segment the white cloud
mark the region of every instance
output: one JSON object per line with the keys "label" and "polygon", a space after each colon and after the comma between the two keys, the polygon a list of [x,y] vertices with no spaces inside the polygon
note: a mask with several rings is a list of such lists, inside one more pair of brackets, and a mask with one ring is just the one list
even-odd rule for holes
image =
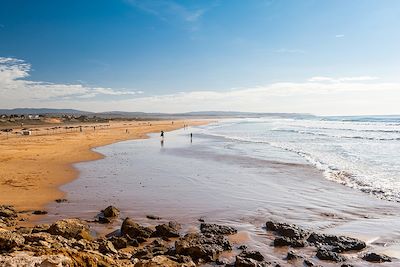
{"label": "white cloud", "polygon": [[86,86],[81,84],[61,84],[38,81],[34,81],[28,80],[31,67],[31,65],[20,59],[0,57],[0,92],[2,104],[11,102],[16,104],[22,101],[33,101],[48,100],[64,98],[92,98],[104,95],[115,96],[120,96],[135,95],[139,92],[133,91],[122,91],[109,88],[95,87]]}
{"label": "white cloud", "polygon": [[336,38],[342,38],[346,35],[340,34],[335,35]]}
{"label": "white cloud", "polygon": [[[169,113],[178,112],[213,110],[263,112],[293,112],[338,115],[361,114],[400,114],[400,107],[398,103],[400,96],[400,83],[387,83],[379,81],[377,77],[370,76],[342,77],[335,78],[319,76],[313,77],[305,82],[288,82],[274,83],[262,86],[219,91],[189,91],[164,95],[142,96],[140,91],[113,90],[112,88],[90,87],[79,84],[60,84],[32,81],[28,79],[31,66],[23,61],[17,59],[0,57],[0,107],[4,108],[27,107],[72,108],[91,111],[109,111],[113,110],[155,112],[165,112]],[[120,97],[105,97],[103,96],[122,96]]]}
{"label": "white cloud", "polygon": [[380,79],[378,77],[368,76],[347,77],[341,77],[335,78],[323,76],[316,76],[311,78],[307,81],[312,82],[334,82],[338,83],[342,82],[346,82],[365,81],[371,81]]}

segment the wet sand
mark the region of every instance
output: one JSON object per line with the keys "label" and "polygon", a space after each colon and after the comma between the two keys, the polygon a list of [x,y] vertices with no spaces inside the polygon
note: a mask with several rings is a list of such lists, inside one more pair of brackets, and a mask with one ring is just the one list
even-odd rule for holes
{"label": "wet sand", "polygon": [[124,140],[146,138],[148,133],[173,130],[183,127],[183,123],[197,126],[208,122],[199,120],[197,121],[174,121],[173,125],[170,121],[132,122],[132,121],[95,124],[87,125],[80,132],[78,128],[70,129],[47,130],[48,127],[34,127],[39,129],[31,136],[12,136],[8,138],[3,134],[0,141],[0,204],[14,205],[18,210],[26,210],[41,209],[48,203],[65,196],[64,192],[58,188],[78,177],[79,173],[77,169],[72,166],[74,163],[99,159],[103,157],[103,155],[91,149]]}
{"label": "wet sand", "polygon": [[[74,165],[81,171],[80,178],[62,187],[68,197],[68,203],[51,203],[47,208],[49,215],[42,218],[41,222],[49,222],[59,218],[76,217],[92,220],[100,210],[109,205],[114,205],[121,209],[121,218],[128,216],[145,225],[152,225],[175,219],[184,225],[184,230],[189,231],[199,224],[199,219],[211,222],[234,226],[240,233],[232,237],[234,241],[245,244],[277,259],[283,259],[287,252],[287,248],[277,249],[271,246],[273,236],[264,229],[265,221],[272,220],[294,223],[306,228],[326,233],[341,234],[361,239],[368,243],[368,250],[379,252],[398,258],[400,249],[397,241],[400,237],[400,223],[397,216],[400,211],[400,204],[379,199],[325,179],[321,172],[300,158],[286,158],[286,161],[276,160],[282,152],[272,147],[268,148],[265,155],[256,158],[255,153],[245,154],[249,144],[233,143],[221,138],[210,138],[192,129],[188,131],[180,130],[169,133],[162,145],[157,135],[152,135],[151,139],[121,142],[94,150],[107,156],[103,159]],[[104,231],[104,226],[93,224],[94,229],[105,232],[117,229],[121,222],[117,220]],[[159,221],[150,220],[145,216],[150,214],[161,217]],[[192,130],[195,134],[192,143],[188,135]],[[364,262],[360,266],[375,266]],[[381,266],[396,266],[396,262]],[[314,251],[305,251],[312,256]],[[357,257],[350,253],[348,257]],[[325,262],[323,266],[331,266]]]}

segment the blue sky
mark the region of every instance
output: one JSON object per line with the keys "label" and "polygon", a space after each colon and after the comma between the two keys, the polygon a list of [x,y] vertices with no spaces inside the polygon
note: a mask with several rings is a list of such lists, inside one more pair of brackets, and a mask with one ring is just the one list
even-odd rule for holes
{"label": "blue sky", "polygon": [[[57,0],[2,0],[0,11],[0,92],[3,96],[0,100],[0,107],[34,106],[69,107],[94,110],[112,110],[116,109],[173,112],[196,110],[232,110],[277,112],[308,112],[322,114],[400,113],[395,104],[386,102],[399,96],[400,51],[400,0],[337,0],[333,1],[299,0],[205,0],[201,1],[155,0]],[[347,103],[348,98],[361,97],[358,101]],[[342,108],[337,106],[344,97],[346,102]],[[372,105],[378,105],[375,109],[367,109]],[[299,97],[308,97],[300,102]],[[320,106],[321,101],[328,104]]]}

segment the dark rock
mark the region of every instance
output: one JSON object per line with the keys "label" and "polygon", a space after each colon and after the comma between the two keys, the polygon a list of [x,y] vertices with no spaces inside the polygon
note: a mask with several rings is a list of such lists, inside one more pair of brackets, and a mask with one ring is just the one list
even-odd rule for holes
{"label": "dark rock", "polygon": [[87,224],[78,219],[65,219],[56,222],[52,224],[48,230],[49,233],[53,235],[59,235],[64,237],[65,238],[86,239],[91,239],[89,228]]}
{"label": "dark rock", "polygon": [[201,223],[200,227],[200,231],[204,234],[224,235],[229,235],[237,233],[237,230],[234,228],[229,226],[217,225],[218,224]]}
{"label": "dark rock", "polygon": [[166,238],[174,237],[178,237],[180,236],[178,231],[181,227],[180,224],[179,224],[175,222],[170,222],[167,224],[158,225],[154,228],[156,228],[156,230],[153,234],[154,237],[168,237]]}
{"label": "dark rock", "polygon": [[304,259],[303,264],[304,262],[304,265],[312,267],[313,266],[315,266],[315,264],[309,260],[308,259]]}
{"label": "dark rock", "polygon": [[146,215],[147,218],[153,220],[159,220],[162,218],[154,215]]}
{"label": "dark rock", "polygon": [[363,260],[371,262],[391,262],[391,258],[385,255],[375,253],[371,252],[363,256]]}
{"label": "dark rock", "polygon": [[247,250],[243,251],[239,254],[240,257],[253,259],[257,261],[262,261],[264,260],[264,256],[258,251],[245,251]]}
{"label": "dark rock", "polygon": [[39,224],[41,225],[37,225],[32,228],[32,233],[47,232],[49,230],[50,226],[49,224]]}
{"label": "dark rock", "polygon": [[275,238],[273,245],[276,247],[288,246],[295,247],[304,247],[305,245],[304,241],[303,240],[299,240],[287,237],[279,237]]}
{"label": "dark rock", "polygon": [[191,233],[193,234],[188,234],[184,237],[175,242],[175,249],[177,254],[189,256],[196,261],[201,259],[207,262],[217,260],[218,256],[222,251],[231,250],[231,246],[229,242],[225,237],[221,235],[215,236],[214,235],[208,236],[201,234],[195,234]]}
{"label": "dark rock", "polygon": [[342,256],[337,253],[324,248],[318,248],[316,256],[321,260],[328,260],[336,262],[341,262],[346,260],[346,258]]}
{"label": "dark rock", "polygon": [[69,201],[66,199],[56,199],[55,202],[59,203],[63,203]]}
{"label": "dark rock", "polygon": [[117,217],[119,215],[119,211],[116,207],[112,206],[108,206],[107,208],[103,210],[104,217],[109,218],[113,217]]}
{"label": "dark rock", "polygon": [[122,235],[127,235],[131,238],[137,239],[138,242],[144,241],[152,235],[153,231],[151,228],[141,226],[129,218],[126,218],[123,222],[121,227],[121,231]]}
{"label": "dark rock", "polygon": [[308,237],[307,241],[311,244],[319,246],[322,245],[332,246],[331,250],[335,252],[341,252],[355,250],[361,250],[365,248],[366,246],[365,242],[362,241],[357,239],[343,236],[328,235],[322,234],[313,233]]}
{"label": "dark rock", "polygon": [[34,210],[32,214],[37,215],[44,215],[48,213],[47,211],[41,210],[35,210],[35,212]]}
{"label": "dark rock", "polygon": [[23,236],[19,234],[6,230],[0,230],[0,250],[7,251],[11,250],[12,248],[20,246],[24,244],[25,240]]}
{"label": "dark rock", "polygon": [[247,248],[247,246],[245,245],[241,245],[237,248],[241,250],[246,250]]}
{"label": "dark rock", "polygon": [[236,255],[235,267],[262,267],[267,266],[267,263],[263,262],[260,262],[256,260],[249,258],[242,257],[238,255],[237,257]]}
{"label": "dark rock", "polygon": [[103,216],[99,216],[97,220],[98,223],[105,224],[111,223],[111,220],[108,218]]}
{"label": "dark rock", "polygon": [[111,241],[115,248],[118,249],[126,248],[128,245],[128,240],[126,238],[122,237],[113,237],[108,241]]}
{"label": "dark rock", "polygon": [[13,218],[17,217],[17,213],[13,207],[12,206],[4,205],[0,205],[0,219],[1,217],[6,218]]}
{"label": "dark rock", "polygon": [[286,260],[291,261],[301,259],[302,257],[296,254],[294,251],[290,250],[291,251],[288,251],[287,255]]}
{"label": "dark rock", "polygon": [[274,231],[281,235],[285,237],[288,237],[294,239],[303,239],[307,237],[309,233],[295,225],[291,224],[281,223],[277,223],[272,221],[268,221],[267,223],[266,221],[266,228],[267,230]]}
{"label": "dark rock", "polygon": [[101,242],[99,246],[99,252],[103,254],[117,254],[118,252],[115,248],[112,242],[108,241],[103,241],[105,242]]}
{"label": "dark rock", "polygon": [[342,264],[341,267],[354,267],[354,265],[350,264]]}

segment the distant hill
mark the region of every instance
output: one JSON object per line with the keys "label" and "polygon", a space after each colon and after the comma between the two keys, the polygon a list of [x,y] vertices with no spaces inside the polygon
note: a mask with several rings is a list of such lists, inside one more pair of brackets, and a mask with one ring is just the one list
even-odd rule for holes
{"label": "distant hill", "polygon": [[13,114],[23,115],[30,114],[69,114],[82,115],[93,114],[90,112],[83,111],[72,109],[59,109],[39,108],[18,108],[14,109],[0,109],[0,114],[4,114],[8,115]]}
{"label": "distant hill", "polygon": [[32,114],[55,115],[65,114],[66,115],[84,115],[95,116],[112,119],[113,118],[143,118],[147,119],[154,118],[166,119],[179,118],[202,118],[225,117],[229,118],[260,117],[283,117],[287,118],[300,117],[311,117],[314,115],[307,114],[285,113],[258,113],[248,112],[226,111],[203,111],[180,113],[155,113],[135,112],[115,111],[94,113],[96,112],[90,112],[73,109],[61,109],[39,108],[17,108],[15,109],[0,109],[0,114],[4,114],[8,115],[13,114],[23,115]]}

